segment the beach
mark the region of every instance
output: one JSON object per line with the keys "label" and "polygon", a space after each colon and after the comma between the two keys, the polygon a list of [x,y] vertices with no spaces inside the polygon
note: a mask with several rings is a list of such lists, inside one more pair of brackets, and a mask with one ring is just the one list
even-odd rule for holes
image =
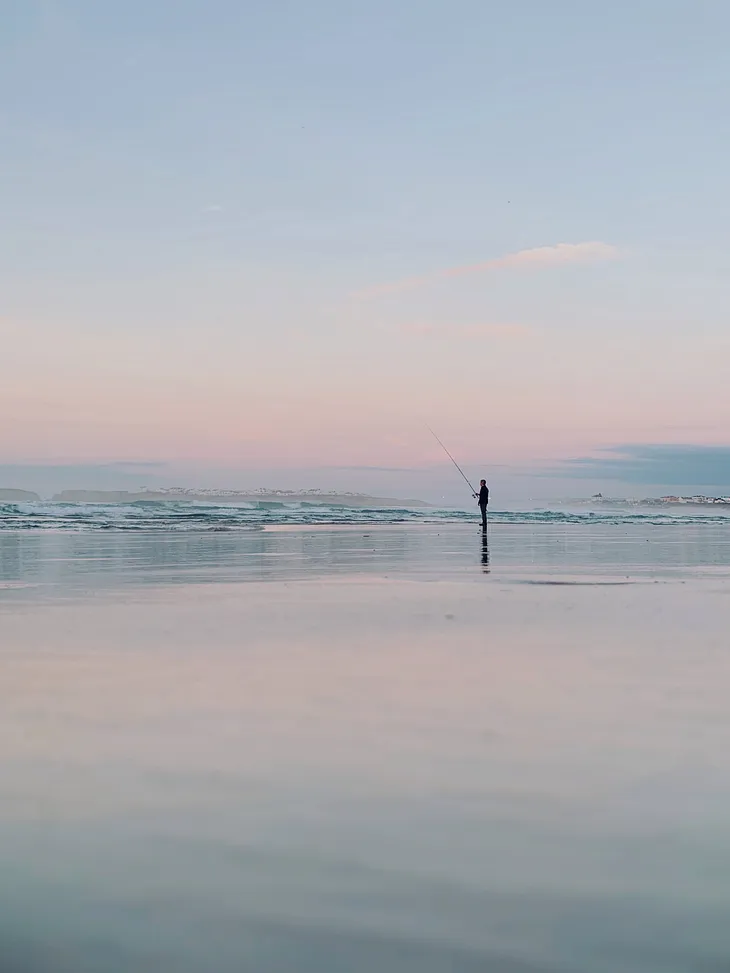
{"label": "beach", "polygon": [[2,224],[0,287],[0,973],[730,973],[730,439],[727,175],[730,3],[594,2],[238,2],[0,1]]}
{"label": "beach", "polygon": [[0,534],[0,746],[3,774],[0,833],[0,969],[20,973],[121,973],[129,970],[371,973],[477,973],[680,973],[726,969],[730,958],[730,774],[730,660],[727,631],[730,603],[730,530],[727,523],[584,522],[493,523],[485,539],[472,523],[292,525],[229,532],[11,530]]}

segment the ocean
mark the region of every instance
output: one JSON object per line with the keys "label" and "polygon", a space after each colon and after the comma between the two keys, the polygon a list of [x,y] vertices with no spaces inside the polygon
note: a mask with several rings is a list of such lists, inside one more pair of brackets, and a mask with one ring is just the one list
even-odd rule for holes
{"label": "ocean", "polygon": [[[60,502],[0,503],[0,530],[89,530],[190,531],[250,529],[282,526],[394,524],[465,524],[474,521],[474,510],[457,508],[357,507],[310,502],[263,501],[254,503],[227,504],[138,500],[130,503],[66,503]],[[644,507],[634,504],[612,506],[580,504],[568,501],[558,504],[540,506],[532,504],[513,510],[490,510],[490,518],[494,524],[568,524],[598,523],[609,525],[645,524],[675,526],[718,524],[730,524],[730,505]]]}

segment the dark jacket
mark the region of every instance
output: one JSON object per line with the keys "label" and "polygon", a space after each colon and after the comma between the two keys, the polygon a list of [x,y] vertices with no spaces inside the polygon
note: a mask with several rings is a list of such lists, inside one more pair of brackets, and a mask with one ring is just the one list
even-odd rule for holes
{"label": "dark jacket", "polygon": [[489,489],[485,486],[481,486],[479,491],[478,502],[480,506],[484,506],[488,505],[489,499]]}

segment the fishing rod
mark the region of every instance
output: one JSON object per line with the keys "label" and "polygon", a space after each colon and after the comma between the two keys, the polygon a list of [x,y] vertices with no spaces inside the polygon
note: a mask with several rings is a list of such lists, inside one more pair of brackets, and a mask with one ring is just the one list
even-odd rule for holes
{"label": "fishing rod", "polygon": [[426,422],[426,426],[453,463],[469,487],[474,497],[476,497],[477,493],[459,465],[441,440],[429,425]]}

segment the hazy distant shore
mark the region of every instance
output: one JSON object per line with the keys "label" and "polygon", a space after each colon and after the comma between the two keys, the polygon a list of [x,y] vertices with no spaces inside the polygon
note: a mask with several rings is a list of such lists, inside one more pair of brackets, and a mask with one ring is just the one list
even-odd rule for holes
{"label": "hazy distant shore", "polygon": [[42,498],[35,492],[17,489],[0,489],[0,502],[9,503],[15,503],[38,502]]}
{"label": "hazy distant shore", "polygon": [[248,492],[204,490],[169,489],[165,490],[132,492],[118,491],[65,490],[50,498],[55,502],[78,503],[188,502],[225,504],[248,503],[304,503],[320,505],[333,505],[356,508],[401,507],[430,507],[428,503],[420,500],[380,497],[351,493],[326,493],[319,491],[262,491]]}
{"label": "hazy distant shore", "polygon": [[730,496],[708,496],[704,495],[682,496],[669,495],[656,498],[634,499],[608,498],[600,494],[579,502],[608,505],[667,506],[687,506],[726,505],[730,505]]}
{"label": "hazy distant shore", "polygon": [[[433,508],[433,504],[411,498],[382,497],[350,492],[327,492],[320,490],[307,490],[293,491],[260,489],[253,491],[241,491],[218,489],[163,488],[156,490],[88,490],[84,489],[64,490],[46,499],[51,502],[63,503],[112,504],[183,502],[223,505],[250,504],[305,504],[321,506],[337,506],[354,509],[401,508]],[[589,498],[551,501],[559,508],[566,503],[610,507],[655,507],[730,506],[730,495],[713,496],[709,495],[678,496],[672,495],[650,498],[631,498],[609,497],[598,494]],[[0,503],[41,503],[44,498],[34,491],[12,488],[0,488]]]}

